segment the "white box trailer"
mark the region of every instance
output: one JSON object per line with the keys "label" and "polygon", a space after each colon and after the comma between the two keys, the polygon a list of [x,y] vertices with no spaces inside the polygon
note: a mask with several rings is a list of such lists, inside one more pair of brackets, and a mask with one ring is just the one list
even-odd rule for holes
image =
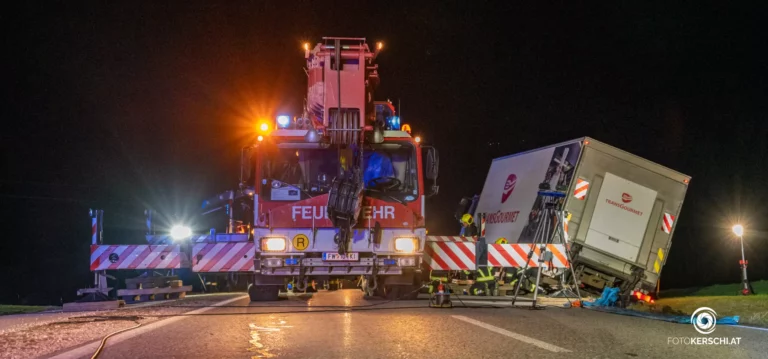
{"label": "white box trailer", "polygon": [[475,212],[486,214],[486,241],[491,242],[503,237],[510,243],[532,243],[534,238],[540,201],[538,193],[542,184],[547,183],[552,190],[558,189],[567,193],[564,208],[571,216],[567,226],[568,237],[573,243],[574,270],[583,284],[599,290],[606,286],[621,286],[623,294],[638,288],[649,292],[654,290],[669,252],[674,229],[691,177],[590,138],[585,137],[566,142],[493,160]]}

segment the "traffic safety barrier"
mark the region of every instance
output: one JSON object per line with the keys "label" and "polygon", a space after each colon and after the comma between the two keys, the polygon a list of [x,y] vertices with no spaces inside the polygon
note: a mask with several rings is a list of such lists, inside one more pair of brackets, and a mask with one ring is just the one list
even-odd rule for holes
{"label": "traffic safety barrier", "polygon": [[[475,270],[475,250],[476,237],[442,236],[427,236],[424,259],[430,270]],[[533,256],[528,261],[528,254],[533,244],[518,244],[488,244],[488,265],[494,267],[524,267],[527,261],[529,267],[539,267],[538,259],[541,254],[539,246],[534,246]],[[553,254],[551,262],[545,262],[543,268],[567,268],[569,264],[567,258],[564,244],[548,244],[547,249]]]}
{"label": "traffic safety barrier", "polygon": [[178,245],[92,245],[90,259],[90,271],[125,269],[180,269],[183,256]]}
{"label": "traffic safety barrier", "polygon": [[198,272],[254,272],[254,267],[255,243],[251,242],[226,242],[228,243],[194,244],[192,251],[192,257],[193,271]]}

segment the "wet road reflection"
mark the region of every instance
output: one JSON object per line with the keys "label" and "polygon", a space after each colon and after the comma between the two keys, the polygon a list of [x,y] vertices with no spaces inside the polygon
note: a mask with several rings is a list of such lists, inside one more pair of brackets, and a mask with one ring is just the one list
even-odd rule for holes
{"label": "wet road reflection", "polygon": [[249,323],[250,335],[250,339],[249,341],[251,345],[247,350],[255,354],[251,356],[252,359],[261,358],[272,358],[276,356],[276,353],[272,352],[271,349],[264,344],[262,336],[269,337],[270,342],[280,341],[283,337],[280,332],[284,329],[292,328],[285,319],[280,317],[270,316],[266,325],[260,326],[253,323]]}

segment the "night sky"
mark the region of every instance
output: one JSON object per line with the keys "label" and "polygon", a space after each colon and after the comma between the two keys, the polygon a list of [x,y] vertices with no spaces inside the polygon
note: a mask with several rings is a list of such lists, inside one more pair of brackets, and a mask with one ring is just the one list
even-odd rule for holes
{"label": "night sky", "polygon": [[765,10],[753,8],[710,7],[693,1],[690,6],[611,4],[530,8],[515,2],[482,5],[481,1],[397,4],[382,2],[269,1],[228,5],[147,2],[142,6],[128,2],[33,6],[2,11],[0,18],[4,30],[0,197],[3,238],[0,242],[1,303],[53,303],[74,299],[76,289],[92,282],[88,266],[90,237],[88,208],[104,208],[106,243],[143,243],[143,208],[151,207],[165,214],[164,223],[195,216],[203,199],[237,184],[240,148],[253,138],[254,121],[279,113],[299,114],[306,91],[302,42],[318,42],[322,36],[368,37],[369,41],[385,41],[385,50],[378,59],[382,81],[376,97],[402,103],[402,119],[428,142],[438,147],[441,155],[441,193],[427,203],[427,221],[430,234],[453,234],[459,231],[451,215],[460,197],[479,193],[492,158],[588,135],[693,177],[662,278],[662,289],[739,281],[739,246],[728,228],[738,220],[747,226],[745,241],[751,279],[768,279],[768,121]]}

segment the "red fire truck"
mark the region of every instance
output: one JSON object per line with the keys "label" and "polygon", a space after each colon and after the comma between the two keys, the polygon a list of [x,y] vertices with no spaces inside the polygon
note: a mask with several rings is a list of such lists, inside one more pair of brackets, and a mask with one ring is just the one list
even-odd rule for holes
{"label": "red fire truck", "polygon": [[[364,38],[326,37],[312,48],[304,45],[308,86],[304,111],[298,116],[278,115],[271,121],[257,123],[258,136],[241,153],[241,173],[239,187],[204,202],[205,212],[225,211],[230,218],[225,233],[194,234],[180,226],[162,235],[147,235],[150,244],[166,244],[168,253],[178,252],[180,260],[174,263],[157,260],[155,264],[141,257],[154,253],[152,248],[124,249],[115,259],[116,246],[104,246],[94,240],[90,268],[96,272],[109,269],[171,269],[188,267],[200,274],[236,274],[249,278],[248,292],[253,301],[276,300],[280,290],[288,286],[304,291],[314,280],[319,283],[344,279],[361,279],[364,294],[391,297],[414,293],[421,283],[421,262],[426,239],[425,218],[425,198],[437,192],[438,155],[435,149],[422,143],[400,119],[392,102],[374,102],[374,92],[380,80],[375,61],[383,46],[379,42],[372,50]],[[138,253],[134,258],[119,258]]]}

